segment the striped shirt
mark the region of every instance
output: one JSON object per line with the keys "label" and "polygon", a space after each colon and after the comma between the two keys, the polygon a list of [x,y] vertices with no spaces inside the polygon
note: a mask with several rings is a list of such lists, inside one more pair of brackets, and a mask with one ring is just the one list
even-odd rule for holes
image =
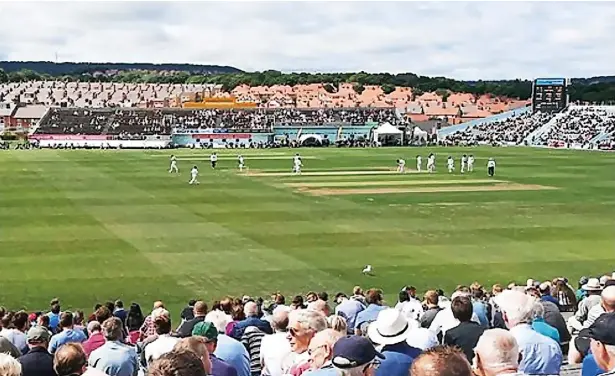
{"label": "striped shirt", "polygon": [[262,339],[266,334],[255,326],[251,326],[246,328],[241,338],[241,341],[248,351],[249,355],[250,363],[250,370],[252,375],[260,375],[262,370],[260,359],[260,355],[261,343]]}

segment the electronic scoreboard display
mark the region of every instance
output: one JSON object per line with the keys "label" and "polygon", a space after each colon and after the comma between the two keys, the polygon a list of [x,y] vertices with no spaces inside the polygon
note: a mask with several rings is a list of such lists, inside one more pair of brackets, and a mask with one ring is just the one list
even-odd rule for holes
{"label": "electronic scoreboard display", "polygon": [[568,92],[567,88],[568,84],[567,80],[563,78],[539,78],[534,81],[532,91],[532,108],[533,112],[558,112],[564,109],[568,104]]}

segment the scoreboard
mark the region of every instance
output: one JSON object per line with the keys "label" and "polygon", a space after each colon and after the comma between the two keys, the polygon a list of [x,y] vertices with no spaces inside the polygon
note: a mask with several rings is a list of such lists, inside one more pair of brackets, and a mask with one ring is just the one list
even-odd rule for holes
{"label": "scoreboard", "polygon": [[558,112],[564,109],[568,104],[568,80],[561,78],[540,78],[533,81],[532,96],[532,108],[533,112]]}

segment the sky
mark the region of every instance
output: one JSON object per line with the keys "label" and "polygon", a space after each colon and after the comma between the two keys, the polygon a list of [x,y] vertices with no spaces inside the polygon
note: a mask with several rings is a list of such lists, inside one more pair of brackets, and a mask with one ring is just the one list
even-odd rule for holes
{"label": "sky", "polygon": [[246,71],[274,69],[283,71],[332,72],[410,72],[431,76],[444,76],[464,80],[551,77],[585,77],[615,74],[615,2],[239,2],[88,2],[16,2],[0,2],[0,60],[55,60],[64,61],[180,63],[230,65]]}

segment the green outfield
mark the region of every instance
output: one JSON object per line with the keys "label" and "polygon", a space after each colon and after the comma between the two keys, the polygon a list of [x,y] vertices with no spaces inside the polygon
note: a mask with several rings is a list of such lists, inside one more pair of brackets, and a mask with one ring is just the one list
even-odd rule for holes
{"label": "green outfield", "polygon": [[[181,175],[167,173],[170,151],[68,151],[41,150],[0,152],[0,304],[9,308],[43,309],[54,295],[62,299],[63,306],[90,310],[93,303],[120,298],[126,302],[139,301],[147,310],[154,299],[163,299],[176,314],[190,297],[212,300],[225,295],[265,295],[278,290],[288,295],[316,291],[347,291],[355,285],[382,287],[391,301],[402,286],[410,283],[422,290],[439,286],[449,292],[456,284],[479,281],[486,285],[565,275],[575,280],[582,275],[597,275],[615,270],[615,154],[514,148],[442,149],[299,149],[304,159],[304,175],[289,176],[295,150],[281,149],[243,151],[249,171],[240,175],[236,168],[236,151],[220,150],[219,170],[212,171],[207,161],[210,151],[176,150]],[[417,152],[423,155],[424,164],[429,151],[437,153],[437,174],[393,174],[396,159],[403,156],[412,170]],[[459,174],[459,156],[472,152],[477,159],[474,174]],[[200,186],[188,186],[189,168],[196,163],[200,168]],[[495,179],[488,179],[485,165],[488,157],[497,158]],[[457,173],[445,173],[445,159],[450,154],[456,157]],[[374,277],[360,274],[366,263],[374,266]]]}

